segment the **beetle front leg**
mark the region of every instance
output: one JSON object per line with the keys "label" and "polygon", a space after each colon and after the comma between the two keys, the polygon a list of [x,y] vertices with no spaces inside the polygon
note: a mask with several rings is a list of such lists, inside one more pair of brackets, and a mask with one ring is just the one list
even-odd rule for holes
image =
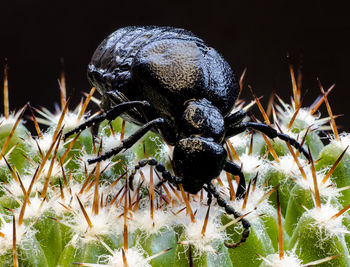
{"label": "beetle front leg", "polygon": [[140,139],[150,130],[154,127],[158,127],[160,125],[164,124],[165,120],[161,118],[157,118],[147,123],[126,139],[122,140],[120,145],[109,151],[99,157],[92,159],[88,160],[88,163],[91,164],[107,159],[119,153],[123,150],[126,150],[131,147]]}
{"label": "beetle front leg", "polygon": [[111,121],[115,119],[123,113],[137,107],[142,106],[150,106],[149,102],[145,101],[128,101],[130,102],[125,102],[117,105],[112,108],[104,113],[93,118],[89,120],[88,120],[76,128],[73,129],[65,134],[63,138],[64,140],[68,137],[74,134],[82,131],[89,127],[93,126],[105,120],[107,120]]}
{"label": "beetle front leg", "polygon": [[244,119],[247,115],[245,111],[244,110],[240,110],[236,112],[228,115],[229,116],[225,117],[225,125],[229,125],[232,129],[232,127],[241,124]]}
{"label": "beetle front leg", "polygon": [[276,138],[276,137],[284,141],[289,143],[298,150],[309,160],[310,160],[310,156],[306,150],[293,138],[285,134],[280,133],[269,125],[263,123],[249,122],[245,122],[247,123],[242,123],[239,125],[233,125],[231,128],[229,124],[226,131],[225,138],[225,139],[243,132],[248,128],[259,131],[267,136],[272,139]]}

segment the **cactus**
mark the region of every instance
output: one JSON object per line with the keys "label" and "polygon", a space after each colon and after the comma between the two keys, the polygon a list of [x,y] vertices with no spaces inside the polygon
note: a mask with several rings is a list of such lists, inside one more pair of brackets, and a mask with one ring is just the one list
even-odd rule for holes
{"label": "cactus", "polygon": [[[346,213],[349,208],[350,177],[348,135],[338,133],[327,98],[328,93],[320,86],[322,95],[311,107],[301,108],[300,89],[293,83],[293,103],[288,104],[279,99],[279,103],[273,111],[274,125],[282,132],[291,135],[308,147],[313,159],[309,162],[288,144],[277,140],[270,140],[258,133],[243,133],[227,141],[228,159],[240,162],[247,181],[247,193],[244,199],[235,199],[236,178],[224,172],[214,182],[223,197],[251,223],[251,232],[246,242],[234,249],[225,247],[225,243],[234,243],[239,240],[243,229],[238,220],[229,216],[214,202],[208,207],[206,190],[202,190],[196,195],[191,195],[166,183],[157,188],[160,179],[156,171],[150,166],[138,170],[134,180],[134,191],[128,187],[128,173],[140,159],[153,156],[171,170],[170,147],[153,133],[148,134],[128,151],[92,166],[87,164],[87,160],[108,150],[134,131],[135,127],[119,118],[111,122],[102,122],[95,136],[87,129],[63,142],[61,135],[78,125],[90,114],[85,110],[90,100],[99,101],[93,98],[94,88],[87,94],[84,102],[71,111],[64,90],[61,86],[61,108],[54,114],[46,109],[36,110],[39,115],[31,115],[38,134],[31,135],[22,119],[25,110],[31,108],[27,105],[17,113],[10,113],[5,99],[5,113],[0,118],[0,266],[129,266],[309,266],[319,264],[323,266],[350,266],[350,256],[349,217]],[[324,119],[315,115],[318,108],[324,101],[330,116]],[[328,143],[321,141],[320,132],[330,130],[334,131]],[[258,98],[254,96],[266,123],[272,125]],[[46,124],[48,128],[44,133],[38,124]],[[242,102],[238,102],[237,109],[245,108]],[[296,80],[291,68],[292,81]]]}

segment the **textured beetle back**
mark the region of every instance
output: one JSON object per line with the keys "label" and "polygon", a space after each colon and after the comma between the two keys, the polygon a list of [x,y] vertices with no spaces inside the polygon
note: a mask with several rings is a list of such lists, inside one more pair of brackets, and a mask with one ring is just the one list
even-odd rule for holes
{"label": "textured beetle back", "polygon": [[[169,106],[175,106],[181,108],[184,102],[195,95],[200,98],[201,89],[206,86],[207,82],[204,82],[206,76],[203,72],[203,57],[201,52],[195,43],[191,41],[174,39],[162,39],[150,43],[145,46],[137,53],[132,66],[132,78],[140,89],[142,88],[143,99],[151,99],[157,103]],[[167,110],[166,106],[163,110]]]}
{"label": "textured beetle back", "polygon": [[[239,86],[236,78],[229,65],[216,50],[206,45],[204,41],[188,31],[176,28],[151,26],[137,27],[133,26],[119,29],[107,37],[100,45],[95,52],[88,67],[88,77],[91,82],[103,96],[101,104],[101,109],[108,109],[113,105],[131,100],[145,100],[150,102],[154,108],[152,114],[146,114],[149,119],[159,116],[165,118],[172,127],[176,125],[174,114],[181,113],[185,102],[191,99],[207,99],[226,116],[232,110],[239,91]],[[132,111],[127,114],[130,118],[125,118],[137,124],[143,124],[145,121],[139,111]],[[113,91],[117,100],[112,101],[104,92]]]}
{"label": "textured beetle back", "polygon": [[157,40],[166,39],[190,39],[198,43],[203,43],[203,41],[190,32],[185,30],[169,27],[163,27],[151,26],[139,27],[131,26],[129,27],[121,28],[111,34],[99,45],[94,54],[88,67],[88,77],[91,83],[98,88],[102,94],[106,91],[122,88],[130,79],[130,69],[134,58],[139,49],[148,44]]}

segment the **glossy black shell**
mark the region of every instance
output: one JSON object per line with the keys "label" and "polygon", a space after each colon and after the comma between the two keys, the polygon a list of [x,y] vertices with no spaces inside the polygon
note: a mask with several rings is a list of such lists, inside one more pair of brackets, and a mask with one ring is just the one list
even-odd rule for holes
{"label": "glossy black shell", "polygon": [[[205,42],[190,32],[182,29],[167,27],[148,26],[144,27],[127,27],[119,29],[107,37],[96,50],[88,67],[88,77],[90,81],[104,97],[100,108],[106,110],[119,103],[131,100],[146,100],[151,104],[151,108],[142,110],[133,110],[123,115],[124,119],[142,125],[148,121],[160,117],[166,120],[166,124],[160,128],[160,133],[167,143],[174,145],[177,140],[181,119],[188,100],[196,100],[205,99],[212,103],[221,113],[224,118],[232,109],[239,91],[239,85],[236,78],[229,65],[216,50],[206,45]],[[105,93],[109,91],[115,92],[116,98],[112,101],[111,97]]]}

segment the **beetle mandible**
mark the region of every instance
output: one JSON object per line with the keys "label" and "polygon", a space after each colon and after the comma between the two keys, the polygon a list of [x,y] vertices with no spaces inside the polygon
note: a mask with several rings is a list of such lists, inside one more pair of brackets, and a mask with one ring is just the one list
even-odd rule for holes
{"label": "beetle mandible", "polygon": [[[279,138],[291,144],[309,158],[308,153],[296,140],[287,135],[278,132],[267,124],[243,121],[246,115],[243,110],[231,114],[240,89],[237,79],[229,65],[217,51],[209,46],[202,40],[189,31],[177,28],[152,26],[138,27],[133,26],[119,29],[108,36],[97,48],[88,67],[88,78],[91,84],[96,87],[102,96],[101,108],[104,112],[100,115],[88,120],[78,127],[65,134],[64,139],[106,119],[111,121],[119,116],[141,127],[118,146],[98,157],[89,161],[89,164],[104,160],[129,148],[150,130],[156,132],[169,144],[174,146],[173,159],[175,176],[165,169],[163,164],[152,158],[141,160],[130,175],[129,183],[132,189],[132,179],[138,169],[148,164],[154,166],[161,175],[163,180],[176,185],[182,184],[185,191],[195,194],[203,188],[208,192],[208,204],[210,204],[212,195],[217,199],[218,205],[224,208],[226,212],[237,218],[241,216],[219,194],[217,190],[211,182],[223,170],[240,177],[236,194],[236,198],[244,198],[246,189],[245,179],[240,166],[227,160],[227,153],[223,145],[227,139],[248,129],[260,131],[270,138]],[[244,218],[240,218],[244,228],[241,239],[237,244],[224,244],[232,249],[243,243],[249,235],[250,223]]]}

